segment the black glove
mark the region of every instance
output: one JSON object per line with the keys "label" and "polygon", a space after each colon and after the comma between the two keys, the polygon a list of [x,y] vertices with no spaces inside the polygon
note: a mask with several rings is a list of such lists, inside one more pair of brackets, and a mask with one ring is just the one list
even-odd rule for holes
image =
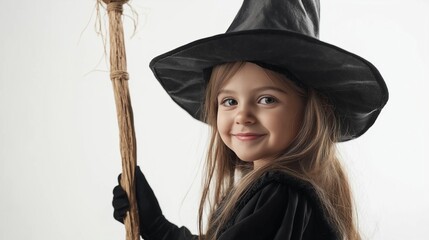
{"label": "black glove", "polygon": [[[135,175],[136,196],[140,225],[140,232],[142,236],[144,232],[145,233],[149,233],[154,224],[158,223],[161,219],[165,219],[162,214],[159,204],[152,190],[144,176],[139,167],[137,165]],[[123,189],[119,184],[113,190],[113,199],[112,204],[114,208],[114,218],[120,222],[123,223],[126,213],[130,209],[130,204],[126,193]],[[118,182],[120,184],[121,174],[118,177]]]}

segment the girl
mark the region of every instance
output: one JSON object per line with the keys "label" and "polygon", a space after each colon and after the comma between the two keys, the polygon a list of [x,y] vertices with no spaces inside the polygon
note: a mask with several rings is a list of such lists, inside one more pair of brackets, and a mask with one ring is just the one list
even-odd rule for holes
{"label": "girl", "polygon": [[[161,55],[152,60],[150,66],[156,77],[175,102],[197,119],[206,122],[213,130],[207,156],[205,182],[199,209],[199,236],[193,235],[184,227],[179,228],[166,220],[150,187],[139,168],[136,174],[136,189],[140,221],[141,236],[145,239],[218,239],[222,240],[245,239],[361,239],[356,227],[351,195],[346,175],[336,155],[335,143],[359,137],[370,128],[388,99],[388,93],[385,83],[375,67],[360,57],[341,49],[318,40],[319,10],[319,1],[279,0],[246,0],[226,33],[196,41]],[[119,185],[114,188],[114,217],[122,222],[129,205],[125,192]],[[203,212],[209,204],[208,222],[203,224]]]}

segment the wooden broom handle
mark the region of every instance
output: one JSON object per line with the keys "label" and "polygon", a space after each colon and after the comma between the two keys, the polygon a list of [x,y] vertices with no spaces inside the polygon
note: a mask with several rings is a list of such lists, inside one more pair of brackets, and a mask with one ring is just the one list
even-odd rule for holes
{"label": "wooden broom handle", "polygon": [[109,18],[110,52],[110,77],[113,85],[120,136],[120,147],[122,162],[122,169],[121,186],[126,191],[130,204],[130,210],[127,214],[124,221],[126,232],[126,240],[137,240],[140,238],[139,231],[139,221],[137,209],[135,190],[135,184],[136,152],[136,140],[135,136],[133,114],[128,86],[128,81],[129,77],[127,72],[125,47],[122,20],[122,7],[129,0],[101,0],[106,4]]}

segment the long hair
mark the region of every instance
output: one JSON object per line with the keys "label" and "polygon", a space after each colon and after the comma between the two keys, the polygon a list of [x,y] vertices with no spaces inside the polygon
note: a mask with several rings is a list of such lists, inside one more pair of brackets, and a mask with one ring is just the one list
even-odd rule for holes
{"label": "long hair", "polygon": [[[339,125],[336,119],[333,109],[328,100],[313,89],[304,89],[292,84],[296,91],[305,99],[305,109],[301,127],[296,137],[285,151],[269,164],[253,171],[253,165],[240,160],[222,141],[218,132],[217,123],[217,95],[224,82],[232,77],[245,63],[241,62],[220,65],[213,68],[206,92],[204,107],[204,118],[211,128],[211,135],[205,167],[204,185],[200,203],[198,218],[200,239],[215,240],[223,226],[231,216],[236,204],[254,182],[264,173],[271,170],[281,171],[311,184],[314,188],[323,206],[324,213],[329,222],[343,239],[354,240],[361,239],[355,223],[355,216],[349,183],[346,174],[337,156],[336,143],[339,136]],[[266,69],[268,76],[290,81],[283,75]],[[204,235],[203,221],[205,210],[209,212],[208,217],[207,229]]]}

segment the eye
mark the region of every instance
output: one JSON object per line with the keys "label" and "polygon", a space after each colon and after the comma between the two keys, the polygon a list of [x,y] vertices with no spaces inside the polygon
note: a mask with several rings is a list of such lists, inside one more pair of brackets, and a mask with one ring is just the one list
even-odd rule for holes
{"label": "eye", "polygon": [[278,102],[276,98],[269,96],[263,96],[265,97],[261,97],[258,101],[258,103],[263,104],[272,104]]}
{"label": "eye", "polygon": [[221,106],[222,105],[227,107],[237,105],[237,101],[234,99],[230,98],[225,98],[227,99],[223,99],[221,102]]}

